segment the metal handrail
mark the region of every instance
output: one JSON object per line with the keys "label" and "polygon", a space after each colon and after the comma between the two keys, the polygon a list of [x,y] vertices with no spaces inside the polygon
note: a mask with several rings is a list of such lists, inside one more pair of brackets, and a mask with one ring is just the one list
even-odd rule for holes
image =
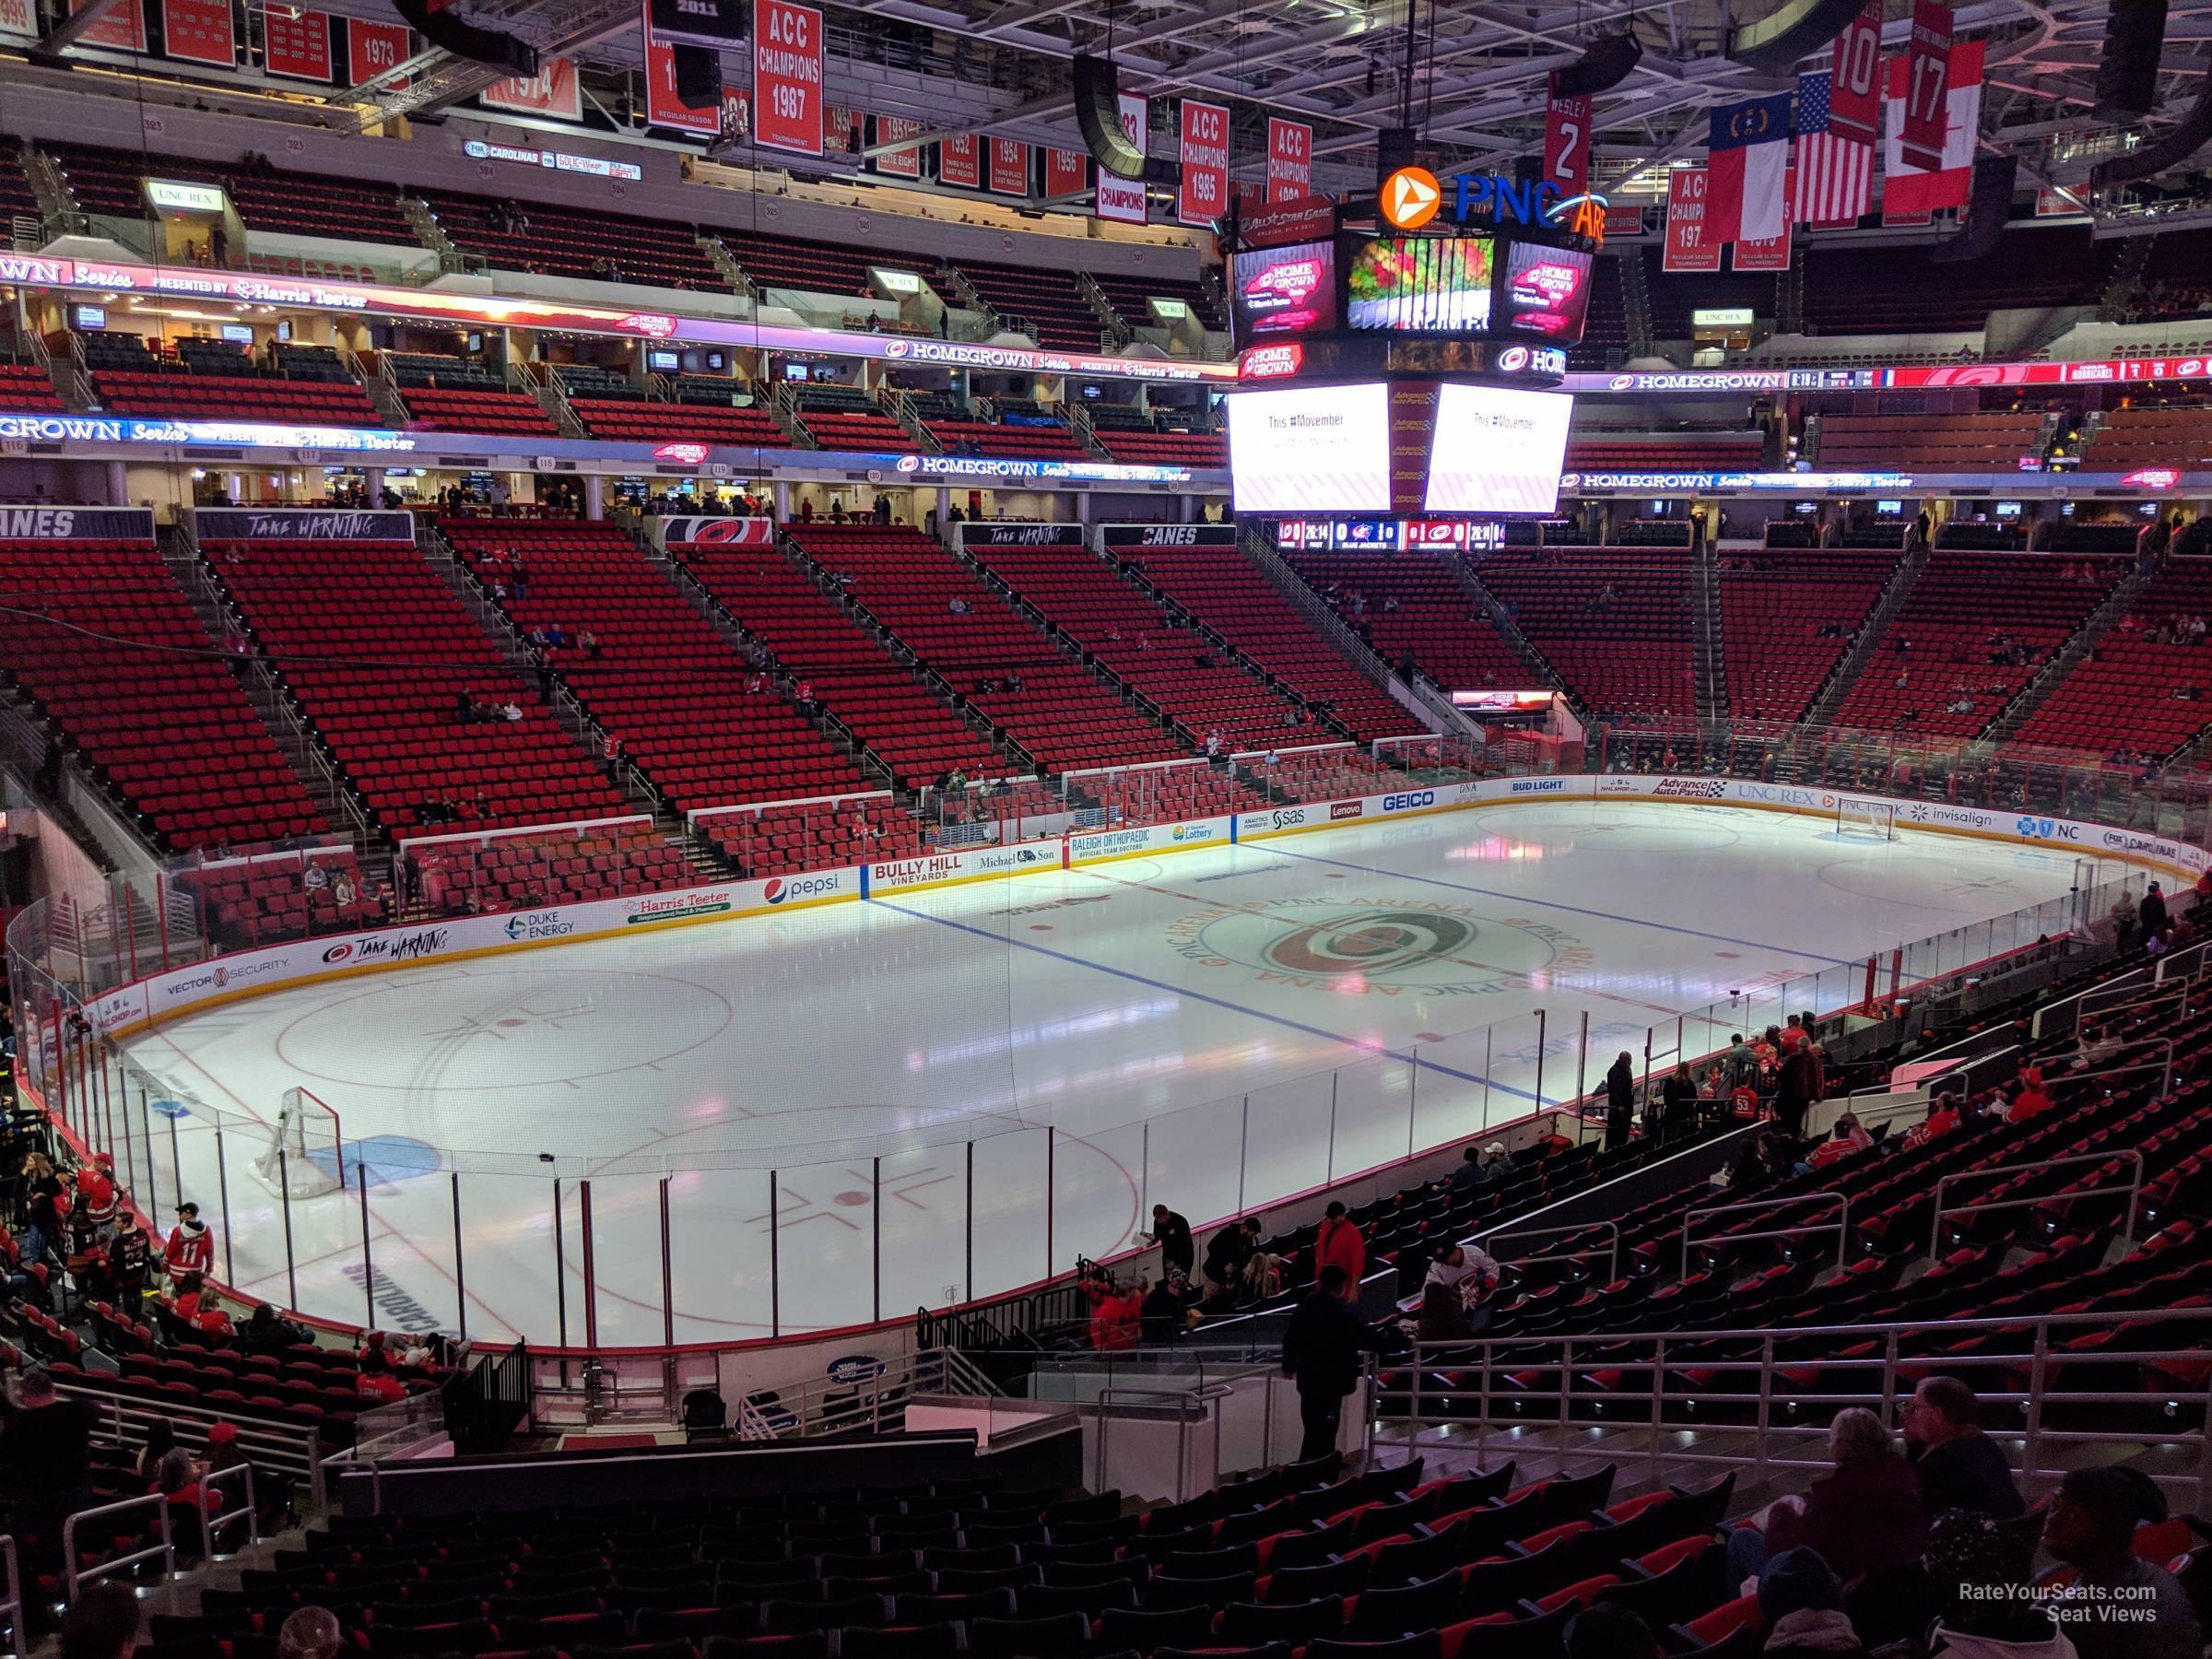
{"label": "metal handrail", "polygon": [[[2051,1171],[2088,1163],[2101,1165],[2118,1159],[2134,1160],[2136,1178],[2128,1184],[2129,1206],[2123,1236],[2124,1243],[2132,1249],[2136,1221],[2147,1167],[2143,1153],[2135,1147],[1956,1171],[1938,1177],[1933,1194],[1936,1209],[1931,1234],[1930,1255],[1940,1256],[1943,1218],[1948,1214],[2041,1206],[2056,1201],[2067,1194],[2048,1194],[2028,1198],[1963,1204],[1946,1208],[1941,1201],[1945,1188],[1955,1182],[2032,1171]],[[2071,1195],[2077,1197],[2105,1195],[2120,1189],[2112,1188]]]}
{"label": "metal handrail", "polygon": [[0,1584],[4,1584],[4,1593],[0,1593],[0,1614],[6,1617],[10,1633],[12,1650],[17,1659],[27,1659],[29,1645],[23,1630],[23,1605],[16,1542],[12,1534],[0,1534],[0,1569],[4,1569],[4,1577],[0,1577]]}
{"label": "metal handrail", "polygon": [[[92,1583],[157,1556],[162,1557],[164,1580],[176,1576],[176,1560],[168,1495],[156,1492],[74,1512],[63,1522],[63,1537],[67,1599],[74,1603],[83,1583]],[[159,1524],[160,1545],[117,1557],[88,1570],[81,1567],[76,1543],[77,1528],[85,1522],[149,1506],[155,1510]]]}
{"label": "metal handrail", "polygon": [[[1589,1232],[1602,1226],[1610,1235],[1608,1279],[1618,1278],[1621,1231],[1617,1221],[1570,1224],[1539,1228],[1507,1228],[1491,1234],[1476,1234],[1475,1242],[1504,1265],[1508,1258],[1500,1257],[1494,1246],[1500,1239],[1546,1237]],[[1558,1251],[1509,1258],[1516,1267],[1536,1262],[1559,1259],[1581,1260],[1593,1253],[1586,1251]]]}
{"label": "metal handrail", "polygon": [[[2200,1442],[2194,1474],[2153,1476],[2164,1486],[2194,1488],[2199,1506],[2212,1490],[2212,1435],[2158,1423],[2138,1431],[2047,1430],[2042,1425],[2044,1405],[2154,1405],[2171,1414],[2175,1401],[2171,1383],[2134,1392],[2047,1389],[2052,1369],[2068,1359],[2053,1343],[2085,1327],[2117,1329],[2207,1316],[2205,1309],[2188,1308],[1881,1324],[1546,1336],[1488,1337],[1414,1344],[1406,1406],[1390,1415],[1409,1428],[1402,1445],[1413,1451],[1424,1423],[1423,1401],[1477,1404],[1474,1453],[1480,1456],[1494,1421],[1526,1452],[1525,1435],[1550,1423],[1571,1430],[1575,1401],[1595,1397],[1576,1392],[1577,1348],[1629,1380],[1648,1370],[1650,1385],[1608,1387],[1606,1418],[1622,1427],[1643,1428],[1655,1479],[1661,1457],[1686,1464],[1819,1472],[1828,1461],[1776,1455],[1771,1438],[1825,1435],[1829,1412],[1810,1412],[1811,1421],[1775,1420],[1775,1343],[1818,1336],[1848,1336],[1879,1347],[1879,1353],[1778,1361],[1820,1374],[1880,1368],[1880,1385],[1853,1392],[1810,1392],[1789,1386],[1783,1397],[1790,1406],[1872,1406],[1888,1421],[1900,1396],[1900,1371],[1909,1366],[1954,1372],[2029,1371],[2026,1385],[1982,1392],[1983,1404],[2018,1407],[2021,1426],[1992,1432],[2024,1441],[2023,1477],[2054,1480],[2063,1469],[2042,1467],[2041,1446]],[[1693,1362],[1700,1371],[1759,1376],[1755,1442],[1748,1450],[1738,1443],[1746,1427],[1734,1416],[1714,1419],[1711,1387],[1669,1388],[1670,1348],[1686,1343],[1701,1350]],[[1947,1339],[1990,1329],[2020,1333],[2028,1340],[2004,1353],[1908,1354],[1904,1337],[1939,1331]],[[1492,1375],[1529,1369],[1557,1376],[1558,1413],[1549,1408],[1554,1387],[1515,1387],[1514,1398],[1530,1407],[1500,1418],[1492,1409]],[[2212,1348],[2142,1347],[2099,1350],[2097,1362],[2160,1366],[2212,1360]],[[1705,1349],[1731,1344],[1756,1344],[1756,1358],[1706,1358]],[[1453,1444],[1466,1451],[1467,1418],[1455,1414],[1447,1419]],[[1726,1438],[1717,1450],[1696,1449],[1692,1438],[1707,1430]],[[2212,1407],[2212,1385],[2187,1390],[2185,1398]],[[1748,1407],[1755,1397],[1747,1391],[1728,1397]]]}
{"label": "metal handrail", "polygon": [[[217,1542],[223,1528],[241,1518],[247,1523],[247,1546],[261,1542],[253,1482],[253,1472],[250,1462],[204,1476],[194,1487],[204,1520],[203,1528],[209,1557],[218,1556]],[[236,1477],[242,1477],[243,1500],[241,1507],[213,1513],[208,1500],[221,1484]]]}
{"label": "metal handrail", "polygon": [[[1692,1230],[1697,1219],[1715,1215],[1760,1209],[1777,1209],[1797,1205],[1841,1203],[1841,1211],[1835,1224],[1839,1229],[1839,1266],[1847,1242],[1851,1204],[1849,1194],[1828,1190],[1810,1194],[1771,1196],[1689,1210],[1684,1218],[1682,1275],[1688,1277]],[[1744,1242],[1759,1239],[1791,1236],[1801,1231],[1825,1231],[1831,1223],[1824,1221],[1809,1221],[1801,1226],[1761,1234],[1738,1236],[1735,1241]]]}

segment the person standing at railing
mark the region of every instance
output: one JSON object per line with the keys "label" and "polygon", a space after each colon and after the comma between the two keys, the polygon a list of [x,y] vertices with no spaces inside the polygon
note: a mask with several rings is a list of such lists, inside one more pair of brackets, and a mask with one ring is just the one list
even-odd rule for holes
{"label": "person standing at railing", "polygon": [[1632,1055],[1629,1051],[1621,1051],[1605,1077],[1607,1110],[1605,1150],[1611,1151],[1629,1145],[1633,1128],[1636,1085]]}
{"label": "person standing at railing", "polygon": [[1324,1266],[1315,1290],[1298,1305],[1285,1330],[1281,1361],[1285,1373],[1295,1380],[1300,1395],[1303,1436],[1300,1456],[1301,1462],[1324,1456],[1336,1446],[1345,1397],[1359,1382],[1361,1354],[1382,1352],[1382,1340],[1376,1330],[1360,1318],[1348,1299],[1357,1294],[1357,1281],[1348,1278],[1340,1265]]}
{"label": "person standing at railing", "polygon": [[172,1285],[192,1277],[204,1277],[213,1271],[212,1232],[201,1222],[198,1204],[186,1201],[176,1207],[177,1224],[164,1247],[163,1269]]}
{"label": "person standing at railing", "polygon": [[1187,1219],[1163,1204],[1155,1204],[1152,1209],[1152,1236],[1161,1251],[1163,1274],[1179,1268],[1188,1278],[1194,1264],[1194,1244],[1191,1226]]}

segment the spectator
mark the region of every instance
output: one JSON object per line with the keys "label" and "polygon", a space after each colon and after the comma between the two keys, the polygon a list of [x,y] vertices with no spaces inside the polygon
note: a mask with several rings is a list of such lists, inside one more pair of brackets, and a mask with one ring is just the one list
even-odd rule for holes
{"label": "spectator", "polygon": [[357,1393],[365,1398],[382,1404],[403,1397],[406,1392],[405,1386],[392,1372],[389,1358],[380,1348],[365,1351],[359,1357]]}
{"label": "spectator", "polygon": [[134,1211],[124,1210],[120,1214],[118,1229],[107,1250],[110,1284],[117,1313],[135,1322],[138,1317],[151,1255],[151,1242]]}
{"label": "spectator", "polygon": [[1190,1311],[1204,1294],[1191,1286],[1187,1275],[1182,1268],[1169,1268],[1159,1282],[1145,1294],[1139,1305],[1138,1319],[1142,1340],[1148,1344],[1168,1344],[1180,1341],[1188,1331]]}
{"label": "spectator", "polygon": [[2163,1568],[2137,1556],[2131,1546],[2137,1527],[2165,1522],[2169,1512],[2164,1496],[2148,1477],[2130,1467],[2096,1465],[2068,1472],[2046,1513],[2042,1537],[2052,1556],[2077,1570],[2074,1582],[2058,1600],[2058,1616],[2082,1659],[2199,1659],[2204,1641],[2198,1620],[2182,1584]]}
{"label": "spectator", "polygon": [[1935,1517],[1924,1562],[1940,1610],[1925,1645],[1931,1659],[2077,1659],[2077,1650],[2031,1592],[2028,1580],[2033,1543],[1987,1515],[1957,1510]]}
{"label": "spectator", "polygon": [[1224,1225],[1209,1240],[1202,1273],[1210,1293],[1220,1298],[1233,1297],[1246,1283],[1249,1268],[1257,1253],[1262,1223],[1255,1218],[1248,1218]]}
{"label": "spectator", "polygon": [[64,1237],[64,1187],[50,1160],[41,1153],[34,1151],[27,1155],[22,1167],[24,1182],[24,1210],[28,1225],[20,1253],[25,1268],[44,1261],[58,1271],[64,1265],[62,1251]]}
{"label": "spectator", "polygon": [[1761,1574],[1757,1594],[1761,1623],[1766,1632],[1765,1653],[1859,1656],[1865,1652],[1843,1607],[1842,1586],[1831,1566],[1818,1550],[1802,1547],[1777,1555]]}
{"label": "spectator", "polygon": [[1467,1195],[1498,1184],[1508,1164],[1508,1152],[1503,1143],[1496,1142],[1484,1148],[1470,1145],[1463,1150],[1463,1163],[1453,1171],[1446,1184],[1454,1195]]}
{"label": "spectator", "polygon": [[88,1450],[95,1420],[93,1408],[81,1400],[59,1398],[51,1376],[41,1368],[23,1371],[18,1383],[18,1408],[8,1416],[5,1433],[0,1433],[0,1491],[5,1493],[18,1534],[30,1532],[44,1539],[54,1538],[64,1518],[93,1504]]}
{"label": "spectator", "polygon": [[1565,1648],[1566,1659],[1659,1659],[1656,1640],[1643,1619],[1632,1611],[1599,1601],[1575,1616],[1567,1628]]}
{"label": "spectator", "polygon": [[1794,1023],[1791,1030],[1800,1031],[1799,1041],[1793,1045],[1784,1033],[1784,1057],[1780,1066],[1773,1105],[1777,1121],[1785,1134],[1793,1140],[1802,1139],[1806,1111],[1821,1098],[1824,1086],[1818,1052]]}
{"label": "spectator", "polygon": [[1194,1264],[1194,1247],[1191,1227],[1187,1219],[1162,1204],[1155,1204],[1152,1209],[1152,1237],[1160,1248],[1163,1270],[1180,1269],[1187,1277]]}
{"label": "spectator", "polygon": [[2020,1092],[2011,1102],[2007,1122],[2018,1124],[2030,1120],[2052,1110],[2053,1103],[2044,1089],[2044,1077],[2040,1067],[2023,1068],[2019,1075]]}
{"label": "spectator", "polygon": [[1698,1110],[1698,1088],[1687,1061],[1678,1064],[1663,1084],[1658,1138],[1663,1141],[1685,1137],[1694,1133]]}
{"label": "spectator", "polygon": [[1839,1115],[1832,1127],[1830,1138],[1815,1148],[1799,1166],[1800,1172],[1823,1168],[1850,1154],[1868,1149],[1874,1144],[1872,1138],[1853,1112],[1847,1110]]}
{"label": "spectator", "polygon": [[128,1584],[112,1580],[88,1584],[76,1594],[60,1626],[60,1659],[130,1659],[137,1643],[141,1610],[135,1592]]}
{"label": "spectator", "polygon": [[159,1418],[148,1425],[135,1465],[135,1470],[140,1479],[151,1485],[156,1477],[162,1459],[176,1447],[173,1427],[168,1418]]}
{"label": "spectator", "polygon": [[2171,925],[2169,911],[2159,882],[2150,883],[2137,908],[2136,922],[2141,936],[2146,939],[2164,936]]}
{"label": "spectator", "polygon": [[[104,1244],[113,1233],[118,1211],[118,1195],[113,1175],[113,1158],[108,1152],[96,1153],[88,1164],[79,1168],[75,1176],[75,1191],[83,1206],[84,1216],[96,1240]],[[320,870],[321,865],[310,865],[311,869]]]}
{"label": "spectator", "polygon": [[1607,1103],[1606,1149],[1614,1150],[1630,1143],[1633,1124],[1635,1087],[1632,1055],[1629,1051],[1620,1051],[1605,1078]]}
{"label": "spectator", "polygon": [[241,1334],[244,1350],[251,1354],[273,1355],[312,1340],[302,1329],[279,1316],[272,1305],[265,1302],[255,1306]]}
{"label": "spectator", "polygon": [[344,1632],[335,1614],[318,1606],[305,1606],[290,1613],[280,1629],[277,1644],[277,1659],[333,1659],[344,1646]]}
{"label": "spectator", "polygon": [[177,1223],[163,1251],[163,1270],[172,1284],[191,1275],[204,1276],[213,1270],[212,1233],[201,1223],[197,1203],[184,1202],[176,1207]]}
{"label": "spectator", "polygon": [[1336,1447],[1344,1397],[1358,1383],[1361,1353],[1379,1353],[1382,1345],[1375,1330],[1359,1318],[1347,1300],[1357,1288],[1340,1265],[1331,1264],[1321,1270],[1315,1290],[1300,1303],[1286,1327],[1282,1351],[1283,1371],[1297,1382],[1304,1433],[1299,1456],[1301,1462],[1324,1456]]}
{"label": "spectator", "polygon": [[2020,1516],[2025,1507],[2003,1452],[1980,1429],[1978,1397],[1963,1382],[1947,1375],[1924,1378],[1900,1411],[1926,1513],[1934,1517],[1951,1510],[1964,1510],[2002,1520]]}
{"label": "spectator", "polygon": [[1898,1453],[1888,1430],[1872,1411],[1853,1406],[1836,1413],[1828,1433],[1830,1471],[1815,1477],[1803,1498],[1783,1498],[1768,1508],[1764,1526],[1740,1526],[1729,1535],[1729,1583],[1740,1583],[1786,1553],[1801,1547],[1816,1551],[1838,1577],[1848,1580],[1879,1569],[1904,1565],[1920,1558],[1926,1546],[1927,1517],[1913,1470]]}
{"label": "spectator", "polygon": [[1463,1308],[1476,1304],[1500,1281],[1500,1270],[1498,1261],[1477,1246],[1455,1243],[1441,1249],[1430,1265],[1424,1288],[1441,1287],[1451,1292]]}
{"label": "spectator", "polygon": [[1348,1281],[1356,1288],[1363,1277],[1366,1262],[1365,1240],[1341,1201],[1333,1201],[1327,1207],[1317,1232],[1314,1248],[1317,1273],[1332,1265],[1341,1268]]}
{"label": "spectator", "polygon": [[1944,1093],[1930,1098],[1927,1115],[1922,1124],[1913,1127],[1903,1138],[1902,1147],[1906,1151],[1915,1150],[1933,1140],[1958,1129],[1962,1120],[1959,1099],[1955,1094]]}

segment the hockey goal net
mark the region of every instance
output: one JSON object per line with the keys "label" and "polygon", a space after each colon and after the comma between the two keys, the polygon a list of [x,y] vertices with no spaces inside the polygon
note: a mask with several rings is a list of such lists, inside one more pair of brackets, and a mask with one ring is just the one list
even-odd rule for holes
{"label": "hockey goal net", "polygon": [[1895,807],[1891,803],[1877,800],[1840,796],[1837,810],[1837,832],[1840,837],[1865,837],[1890,841],[1895,839]]}
{"label": "hockey goal net", "polygon": [[338,1112],[309,1089],[295,1087],[285,1091],[265,1152],[253,1165],[255,1175],[268,1187],[298,1199],[343,1191],[347,1181],[346,1155]]}

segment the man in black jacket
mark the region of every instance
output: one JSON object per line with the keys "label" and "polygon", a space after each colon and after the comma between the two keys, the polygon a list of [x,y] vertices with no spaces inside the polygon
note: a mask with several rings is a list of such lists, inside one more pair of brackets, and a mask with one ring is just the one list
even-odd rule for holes
{"label": "man in black jacket", "polygon": [[1607,1105],[1606,1149],[1609,1151],[1627,1145],[1630,1139],[1634,1115],[1635,1078],[1631,1053],[1623,1050],[1605,1077]]}
{"label": "man in black jacket", "polygon": [[1355,1312],[1347,1300],[1347,1277],[1339,1265],[1323,1268],[1316,1290],[1298,1305],[1285,1331],[1281,1360],[1286,1374],[1295,1378],[1300,1394],[1303,1434],[1300,1461],[1324,1456],[1335,1446],[1345,1395],[1357,1384],[1360,1371],[1360,1354],[1381,1352],[1381,1335]]}
{"label": "man in black jacket", "polygon": [[1977,1396],[1963,1382],[1945,1375],[1923,1379],[1900,1413],[1926,1512],[1931,1516],[1963,1509],[1999,1521],[2022,1515],[2025,1506],[2003,1451],[1981,1430]]}
{"label": "man in black jacket", "polygon": [[1155,1204],[1152,1209],[1152,1235],[1161,1251],[1163,1273],[1179,1268],[1187,1278],[1194,1265],[1194,1249],[1192,1229],[1188,1220],[1164,1205]]}

